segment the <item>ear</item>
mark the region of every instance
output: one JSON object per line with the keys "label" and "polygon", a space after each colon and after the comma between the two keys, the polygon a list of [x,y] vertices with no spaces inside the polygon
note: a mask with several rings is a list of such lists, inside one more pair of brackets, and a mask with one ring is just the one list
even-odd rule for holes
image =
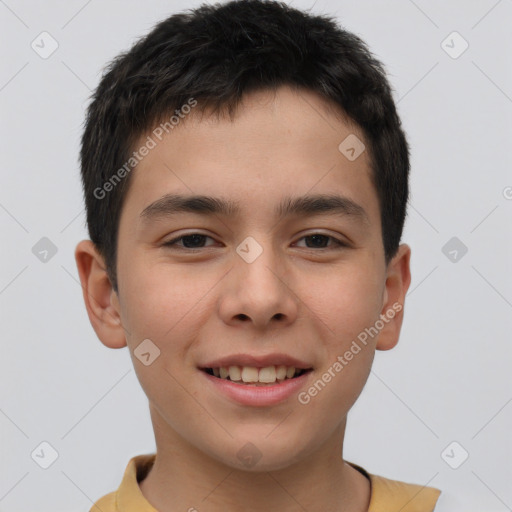
{"label": "ear", "polygon": [[405,244],[401,244],[396,254],[388,264],[387,271],[381,316],[384,326],[379,335],[376,347],[377,350],[388,350],[394,347],[398,341],[403,319],[405,297],[411,281],[410,266],[410,260],[411,250],[409,246]]}
{"label": "ear", "polygon": [[121,348],[127,345],[124,329],[121,323],[120,309],[117,293],[113,290],[111,282],[108,276],[103,258],[91,240],[81,240],[75,250],[75,258],[80,278],[84,301],[91,324],[101,342],[109,348]]}

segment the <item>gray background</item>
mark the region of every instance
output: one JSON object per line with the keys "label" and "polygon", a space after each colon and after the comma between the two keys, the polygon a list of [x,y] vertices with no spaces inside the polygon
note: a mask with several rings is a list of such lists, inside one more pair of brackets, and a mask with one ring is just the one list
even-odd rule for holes
{"label": "gray background", "polygon": [[[404,328],[399,346],[388,352],[377,352],[374,368],[361,397],[350,414],[345,447],[346,458],[386,477],[439,487],[458,497],[465,512],[512,510],[512,387],[511,382],[512,224],[511,122],[512,118],[511,1],[370,1],[294,0],[293,6],[336,15],[344,26],[363,37],[387,67],[412,151],[412,199],[403,240],[411,244],[413,281],[407,298]],[[1,67],[0,71],[1,155],[0,225],[2,236],[0,291],[2,354],[0,358],[0,424],[1,434],[0,511],[87,511],[97,498],[117,488],[130,457],[155,450],[146,399],[138,384],[127,349],[109,350],[97,340],[86,315],[73,254],[76,243],[86,237],[77,154],[86,104],[105,64],[163,18],[200,2],[89,0],[35,2],[0,0]],[[46,60],[30,47],[33,40],[41,47],[42,32],[47,31],[59,46]],[[59,456],[47,470],[40,467],[51,451],[43,445],[44,457],[37,457],[42,442],[50,443]],[[44,236],[58,249],[44,257]],[[449,466],[460,464],[465,450],[470,456],[457,470]],[[51,49],[51,39],[45,39],[44,49]],[[442,247],[455,236],[455,246]],[[460,56],[466,40],[470,47]],[[469,250],[462,256],[461,243]]]}

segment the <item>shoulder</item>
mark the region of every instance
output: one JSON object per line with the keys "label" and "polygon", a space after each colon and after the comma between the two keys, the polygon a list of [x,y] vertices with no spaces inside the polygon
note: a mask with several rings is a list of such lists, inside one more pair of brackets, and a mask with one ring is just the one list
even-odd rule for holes
{"label": "shoulder", "polygon": [[371,488],[370,504],[368,512],[388,512],[391,510],[400,510],[400,512],[434,512],[439,497],[441,493],[439,489],[422,485],[400,481],[369,473],[362,467],[349,462],[353,467],[362,473],[370,480]]}
{"label": "shoulder", "polygon": [[402,512],[433,512],[441,492],[439,489],[422,485],[395,480],[376,475],[370,475],[372,490],[372,495],[369,512],[383,512],[391,507],[396,508]]}
{"label": "shoulder", "polygon": [[90,510],[90,512],[117,512],[116,501],[116,493],[115,491],[105,495],[95,502],[93,506]]}

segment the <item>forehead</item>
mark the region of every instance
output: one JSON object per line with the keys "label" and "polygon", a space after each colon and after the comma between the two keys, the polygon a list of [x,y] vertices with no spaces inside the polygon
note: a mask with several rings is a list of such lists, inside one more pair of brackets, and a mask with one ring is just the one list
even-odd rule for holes
{"label": "forehead", "polygon": [[238,203],[237,213],[256,214],[267,212],[278,213],[284,197],[304,196],[308,193],[342,195],[357,204],[363,204],[368,217],[379,216],[377,196],[371,181],[370,157],[364,147],[364,136],[360,128],[344,119],[340,111],[311,91],[295,91],[285,86],[275,91],[259,91],[246,96],[240,105],[233,120],[226,116],[214,116],[187,109],[188,114],[182,113],[172,130],[167,124],[167,130],[152,131],[140,138],[135,150],[151,140],[151,148],[132,171],[131,182],[123,207],[132,218],[140,215],[148,205],[167,194],[200,195],[230,197]]}

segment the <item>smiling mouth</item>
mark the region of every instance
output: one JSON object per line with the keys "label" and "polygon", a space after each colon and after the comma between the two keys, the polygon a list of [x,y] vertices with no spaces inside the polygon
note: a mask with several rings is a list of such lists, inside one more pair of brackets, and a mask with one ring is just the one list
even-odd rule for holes
{"label": "smiling mouth", "polygon": [[279,384],[287,380],[294,379],[313,370],[310,368],[306,369],[296,368],[292,366],[279,365],[277,366],[269,366],[260,368],[256,367],[242,366],[235,366],[212,368],[202,368],[201,370],[210,375],[223,380],[228,380],[234,383],[244,385],[250,384],[258,386],[266,386]]}

